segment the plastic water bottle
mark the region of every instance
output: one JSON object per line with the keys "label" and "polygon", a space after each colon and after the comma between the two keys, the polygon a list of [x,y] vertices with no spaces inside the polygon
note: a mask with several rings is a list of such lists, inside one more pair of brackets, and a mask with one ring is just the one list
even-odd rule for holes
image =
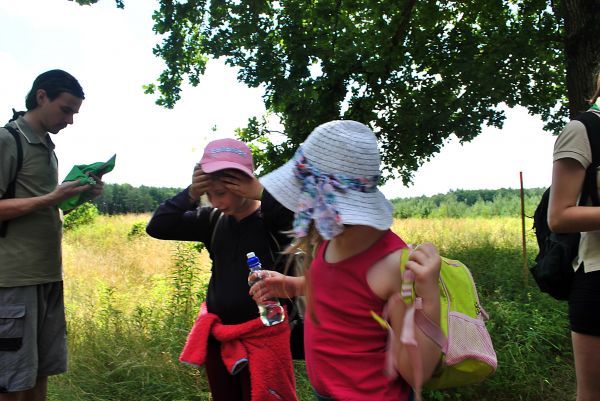
{"label": "plastic water bottle", "polygon": [[[284,310],[277,298],[272,298],[259,303],[257,303],[260,317],[265,326],[272,326],[283,322],[285,318]],[[250,270],[248,282],[250,286],[261,280],[263,271],[262,270],[259,258],[253,252],[247,253],[247,264]]]}

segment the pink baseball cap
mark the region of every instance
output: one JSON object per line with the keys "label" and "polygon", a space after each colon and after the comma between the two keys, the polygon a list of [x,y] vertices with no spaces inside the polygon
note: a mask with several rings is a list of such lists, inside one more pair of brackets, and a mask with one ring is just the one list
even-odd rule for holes
{"label": "pink baseball cap", "polygon": [[246,144],[238,140],[226,138],[212,141],[205,147],[203,156],[200,162],[202,170],[206,173],[210,173],[230,168],[239,170],[250,176],[253,176],[254,167],[252,153]]}

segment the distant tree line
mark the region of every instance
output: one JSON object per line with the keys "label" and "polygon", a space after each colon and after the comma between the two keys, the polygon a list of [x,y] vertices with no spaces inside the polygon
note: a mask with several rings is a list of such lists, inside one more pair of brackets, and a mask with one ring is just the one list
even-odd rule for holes
{"label": "distant tree line", "polygon": [[134,187],[129,184],[105,184],[103,194],[92,202],[101,214],[107,214],[111,215],[115,214],[138,213],[152,212],[157,208],[159,204],[170,198],[182,190],[181,188],[150,187],[146,186]]}
{"label": "distant tree line", "polygon": [[[406,198],[399,198],[391,200],[394,206],[394,217],[399,218],[474,217],[510,216],[519,217],[521,208],[519,189],[503,189],[490,190],[456,190],[443,194]],[[101,214],[117,214],[153,212],[159,204],[170,198],[182,190],[181,188],[150,187],[146,186],[134,187],[129,184],[105,184],[103,194],[92,202]],[[526,216],[532,216],[545,188],[524,189],[525,212]]]}
{"label": "distant tree line", "polygon": [[[492,190],[457,190],[442,194],[409,198],[400,198],[392,200],[394,207],[394,217],[399,218],[407,218],[411,217],[422,218],[447,217],[467,217],[520,216],[521,208],[520,191],[516,189],[503,189]],[[545,188],[524,189],[524,205],[525,215],[531,217],[544,192]]]}

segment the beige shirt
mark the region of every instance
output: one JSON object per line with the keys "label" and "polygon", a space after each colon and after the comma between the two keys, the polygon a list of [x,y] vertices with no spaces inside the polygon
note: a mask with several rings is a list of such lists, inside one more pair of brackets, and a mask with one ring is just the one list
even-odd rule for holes
{"label": "beige shirt", "polygon": [[[575,159],[586,169],[592,162],[592,156],[591,147],[584,124],[580,121],[574,120],[567,124],[555,142],[553,157],[554,161],[565,158]],[[580,242],[578,257],[574,260],[573,266],[576,271],[582,261],[584,262],[585,272],[590,272],[600,270],[600,230],[595,231],[582,232]],[[600,168],[596,174],[596,178],[600,194]]]}
{"label": "beige shirt", "polygon": [[[0,287],[10,287],[32,285],[62,280],[62,263],[61,254],[62,226],[61,215],[58,208],[53,206],[38,210],[26,215],[10,220],[6,237],[0,239]],[[15,191],[16,198],[26,198],[44,195],[54,190],[58,183],[58,171],[57,160],[54,150],[54,145],[47,134],[44,140],[34,132],[21,116],[10,124],[20,132],[23,149],[23,165],[18,174]],[[13,137],[5,128],[0,128],[0,195],[3,195],[16,170],[17,147]]]}

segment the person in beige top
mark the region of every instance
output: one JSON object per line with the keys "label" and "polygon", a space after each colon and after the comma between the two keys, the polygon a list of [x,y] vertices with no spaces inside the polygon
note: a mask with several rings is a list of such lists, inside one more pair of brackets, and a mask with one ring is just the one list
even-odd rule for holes
{"label": "person in beige top", "polygon": [[[600,400],[600,382],[597,371],[600,361],[600,207],[578,205],[587,168],[592,164],[592,151],[585,125],[581,121],[573,120],[567,124],[555,143],[553,161],[553,168],[548,220],[551,231],[564,233],[581,232],[581,237],[578,257],[574,262],[575,275],[571,288],[569,299],[569,319],[571,328],[577,383],[577,401],[593,401]],[[596,81],[596,91],[590,102],[592,106],[588,111],[600,120],[600,73]],[[588,134],[600,135],[600,130]]]}
{"label": "person in beige top", "polygon": [[[38,75],[26,99],[27,112],[16,112],[11,121],[0,129],[0,220],[7,229],[0,238],[0,401],[42,401],[46,399],[47,376],[65,372],[67,364],[65,315],[63,297],[61,245],[62,235],[62,216],[56,204],[86,191],[90,199],[102,193],[102,183],[97,176],[95,185],[82,185],[77,181],[58,185],[58,164],[50,134],[55,134],[71,124],[84,99],[84,93],[79,83],[73,76],[62,70],[51,70]],[[18,168],[18,153],[22,153],[22,166]],[[9,189],[14,181],[14,192]],[[18,142],[23,152],[18,151]]]}

